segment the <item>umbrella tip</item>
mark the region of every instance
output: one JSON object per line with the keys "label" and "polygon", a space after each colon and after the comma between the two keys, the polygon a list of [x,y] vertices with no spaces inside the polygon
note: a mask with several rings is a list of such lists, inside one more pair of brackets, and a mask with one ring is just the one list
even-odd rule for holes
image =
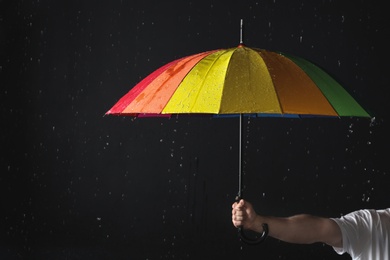
{"label": "umbrella tip", "polygon": [[243,19],[241,19],[240,22],[240,42],[239,46],[243,45]]}
{"label": "umbrella tip", "polygon": [[238,46],[238,48],[243,47],[244,47],[243,36],[243,19],[241,19],[240,22],[240,42]]}

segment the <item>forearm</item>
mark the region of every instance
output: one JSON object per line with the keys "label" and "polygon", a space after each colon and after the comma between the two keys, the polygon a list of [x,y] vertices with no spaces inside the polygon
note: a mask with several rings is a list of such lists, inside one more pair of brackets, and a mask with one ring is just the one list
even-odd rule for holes
{"label": "forearm", "polygon": [[291,243],[305,244],[309,244],[317,242],[323,242],[332,245],[334,245],[338,242],[333,240],[338,239],[337,234],[332,234],[332,224],[329,219],[322,218],[309,215],[302,214],[286,218],[271,217],[257,216],[253,230],[258,232],[262,232],[262,224],[267,223],[269,227],[269,236],[273,237],[280,240]]}

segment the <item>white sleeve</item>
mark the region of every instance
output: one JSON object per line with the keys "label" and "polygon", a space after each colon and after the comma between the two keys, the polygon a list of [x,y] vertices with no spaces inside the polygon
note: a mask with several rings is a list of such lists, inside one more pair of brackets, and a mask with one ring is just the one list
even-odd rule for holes
{"label": "white sleeve", "polygon": [[340,228],[342,234],[342,238],[343,248],[338,248],[334,247],[334,249],[338,254],[349,253],[353,257],[357,257],[370,245],[372,220],[370,212],[367,210],[360,210],[348,214],[340,218],[333,218],[332,220],[336,222]]}

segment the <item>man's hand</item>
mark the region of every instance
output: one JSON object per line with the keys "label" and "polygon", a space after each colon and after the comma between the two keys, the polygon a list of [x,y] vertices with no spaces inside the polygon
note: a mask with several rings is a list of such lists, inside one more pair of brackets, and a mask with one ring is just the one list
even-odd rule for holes
{"label": "man's hand", "polygon": [[242,199],[238,202],[236,202],[232,204],[232,221],[234,226],[237,227],[242,227],[245,229],[249,229],[254,230],[256,225],[255,224],[257,215],[252,206],[250,203]]}

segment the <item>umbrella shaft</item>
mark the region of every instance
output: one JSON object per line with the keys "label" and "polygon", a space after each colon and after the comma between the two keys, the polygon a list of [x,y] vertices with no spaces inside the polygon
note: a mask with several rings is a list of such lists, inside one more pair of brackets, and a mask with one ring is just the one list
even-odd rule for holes
{"label": "umbrella shaft", "polygon": [[237,201],[238,200],[242,198],[242,172],[243,168],[242,163],[242,123],[242,114],[240,114],[239,119],[239,175],[238,173],[239,181],[238,179],[239,185],[239,189],[237,197]]}

